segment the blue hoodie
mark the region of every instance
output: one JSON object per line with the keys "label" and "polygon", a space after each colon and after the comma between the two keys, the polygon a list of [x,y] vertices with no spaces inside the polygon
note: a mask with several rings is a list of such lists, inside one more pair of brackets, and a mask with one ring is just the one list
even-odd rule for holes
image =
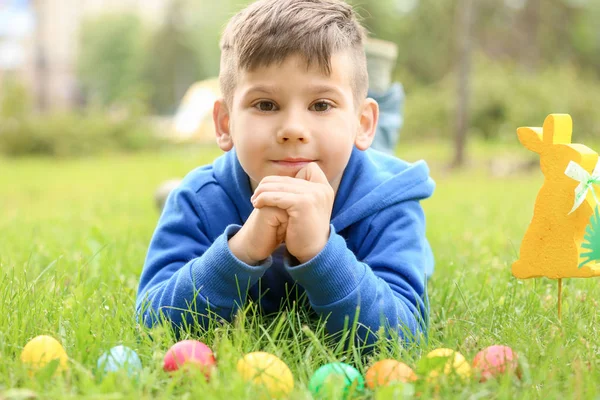
{"label": "blue hoodie", "polygon": [[250,266],[237,259],[229,250],[228,241],[241,227],[252,211],[250,183],[233,150],[216,159],[213,164],[197,168],[188,174],[177,189],[170,194],[151,241],[141,277],[136,304],[138,316],[150,327],[157,322],[160,312],[176,327],[196,322],[205,327],[211,313],[229,321],[248,296],[259,304],[265,314],[278,311],[293,296],[306,294],[313,310],[322,317],[327,317],[326,328],[331,334],[343,331],[346,319],[358,318],[359,338],[372,342],[380,326],[415,335],[425,330],[428,313],[425,288],[426,278],[433,270],[433,256],[425,234],[424,214],[419,201],[430,196],[435,186],[424,161],[411,164],[371,149],[364,152],[354,148],[334,200],[329,240],[323,250],[309,262],[301,264],[283,248],[257,266]]}

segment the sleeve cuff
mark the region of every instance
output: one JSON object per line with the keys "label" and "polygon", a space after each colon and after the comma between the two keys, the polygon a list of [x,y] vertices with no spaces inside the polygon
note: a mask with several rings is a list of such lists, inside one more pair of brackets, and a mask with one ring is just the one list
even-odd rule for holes
{"label": "sleeve cuff", "polygon": [[352,252],[348,249],[344,238],[336,233],[333,225],[331,225],[330,236],[326,245],[320,253],[306,263],[297,265],[297,260],[287,252],[284,261],[285,268],[292,278],[305,289],[312,304],[318,306],[328,305],[343,299],[354,291],[360,284],[366,274],[366,265],[358,261]]}
{"label": "sleeve cuff", "polygon": [[242,228],[238,225],[229,225],[224,232],[214,242],[203,255],[203,262],[194,263],[191,270],[192,279],[199,291],[199,295],[208,299],[217,300],[225,296],[230,297],[236,297],[240,294],[243,294],[259,280],[272,263],[272,257],[267,258],[259,264],[252,266],[245,263],[235,257],[228,246],[228,240]]}

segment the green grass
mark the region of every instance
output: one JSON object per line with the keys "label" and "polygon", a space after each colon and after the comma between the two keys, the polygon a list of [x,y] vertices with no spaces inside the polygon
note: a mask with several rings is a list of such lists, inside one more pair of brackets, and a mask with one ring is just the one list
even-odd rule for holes
{"label": "green grass", "polygon": [[[214,348],[220,367],[208,384],[197,375],[176,374],[173,378],[162,372],[162,357],[175,339],[167,329],[157,328],[150,333],[137,327],[134,320],[135,293],[147,246],[158,217],[153,201],[153,191],[162,180],[182,175],[197,165],[210,162],[219,152],[209,147],[159,153],[59,161],[47,159],[0,160],[0,362],[0,399],[36,395],[42,398],[148,398],[256,399],[260,390],[244,384],[235,371],[236,361],[247,352],[262,350],[276,354],[290,366],[296,380],[291,399],[309,399],[308,382],[313,371],[330,360],[346,361],[365,372],[372,360],[395,356],[416,368],[420,358],[433,348],[446,347],[460,351],[469,361],[484,347],[494,344],[509,344],[521,357],[524,373],[521,380],[508,376],[493,382],[450,382],[437,387],[419,382],[416,387],[422,398],[541,398],[594,398],[599,394],[597,309],[600,292],[596,280],[565,280],[562,324],[556,319],[557,282],[545,279],[519,281],[511,276],[510,265],[517,257],[519,245],[531,216],[534,199],[542,181],[539,170],[500,179],[489,176],[485,160],[500,153],[528,157],[526,149],[493,147],[477,144],[472,149],[475,169],[447,174],[441,167],[449,158],[447,146],[437,143],[415,145],[407,144],[399,153],[410,160],[424,157],[431,163],[438,186],[433,198],[425,202],[429,238],[436,256],[436,272],[429,284],[431,311],[430,342],[420,350],[383,346],[366,360],[357,356],[354,348],[347,351],[324,337],[323,325],[311,322],[303,312],[290,312],[268,318],[255,316],[249,308],[239,319],[196,338]],[[69,356],[70,374],[53,378],[43,374],[30,378],[18,357],[27,341],[39,334],[53,335],[63,344]],[[123,374],[100,379],[95,371],[97,358],[110,347],[122,343],[138,351],[145,369],[134,380]],[[389,391],[366,392],[359,398],[393,398]]]}

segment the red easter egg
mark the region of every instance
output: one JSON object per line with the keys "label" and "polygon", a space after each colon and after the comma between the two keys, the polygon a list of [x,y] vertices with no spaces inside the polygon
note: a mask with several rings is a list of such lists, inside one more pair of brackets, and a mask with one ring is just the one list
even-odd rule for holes
{"label": "red easter egg", "polygon": [[476,355],[473,361],[473,368],[479,373],[481,382],[487,381],[488,379],[508,373],[514,373],[519,376],[517,355],[509,346],[493,345],[482,350]]}
{"label": "red easter egg", "polygon": [[216,360],[212,351],[208,346],[201,342],[193,340],[184,340],[175,344],[169,349],[165,355],[163,365],[164,371],[169,372],[177,371],[182,368],[195,367],[200,369],[205,375],[208,380],[216,364]]}

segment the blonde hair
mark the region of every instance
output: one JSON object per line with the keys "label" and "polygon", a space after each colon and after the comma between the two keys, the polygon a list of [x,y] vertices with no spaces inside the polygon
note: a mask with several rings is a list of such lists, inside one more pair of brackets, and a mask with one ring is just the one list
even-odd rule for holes
{"label": "blonde hair", "polygon": [[236,83],[237,72],[241,70],[251,71],[259,67],[283,62],[289,56],[299,54],[306,60],[308,68],[315,63],[325,75],[331,74],[331,58],[333,54],[342,51],[348,51],[354,70],[353,78],[351,83],[356,104],[367,96],[368,78],[366,59],[363,44],[367,33],[359,22],[357,15],[349,4],[339,0],[260,0],[253,3],[234,16],[226,26],[220,43],[221,53],[221,60],[219,80],[221,91],[227,104],[231,104]]}

